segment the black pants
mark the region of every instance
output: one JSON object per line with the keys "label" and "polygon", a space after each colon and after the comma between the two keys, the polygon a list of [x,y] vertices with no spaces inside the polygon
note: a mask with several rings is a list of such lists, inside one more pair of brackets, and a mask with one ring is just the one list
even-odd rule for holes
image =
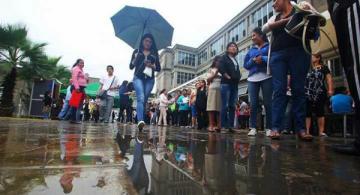
{"label": "black pants", "polygon": [[188,124],[188,119],[189,111],[187,110],[182,110],[180,111],[179,112],[180,118],[179,125],[182,126],[188,126],[189,122]]}
{"label": "black pants", "polygon": [[197,119],[198,127],[199,131],[201,129],[203,129],[207,127],[207,116],[206,107],[205,109],[203,108],[198,108],[196,109],[197,113]]}
{"label": "black pants", "polygon": [[[335,0],[328,0],[328,5],[332,20],[334,24],[337,36],[337,40],[340,53],[341,60],[348,83],[350,91],[355,103],[355,117],[360,118],[360,76],[360,60],[359,55],[360,47],[359,43],[360,35],[357,30],[360,29],[359,23],[360,15],[360,6],[358,0],[349,0],[345,1]],[[355,145],[360,148],[360,124],[359,120],[356,120],[356,124],[357,136]]]}
{"label": "black pants", "polygon": [[[131,112],[132,114],[131,106],[128,104],[123,104],[125,105],[120,105],[119,116],[118,121],[122,123],[131,122],[132,122],[131,119],[132,115]],[[126,109],[126,117],[125,119],[124,112]]]}

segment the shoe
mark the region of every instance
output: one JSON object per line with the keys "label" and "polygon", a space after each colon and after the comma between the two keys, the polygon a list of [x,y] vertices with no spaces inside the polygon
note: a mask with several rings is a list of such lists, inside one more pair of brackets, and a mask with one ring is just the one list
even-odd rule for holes
{"label": "shoe", "polygon": [[235,131],[231,128],[229,128],[228,131],[230,133],[235,133]]}
{"label": "shoe", "polygon": [[266,136],[269,137],[271,136],[271,130],[270,129],[266,129],[265,132]]}
{"label": "shoe", "polygon": [[81,124],[81,122],[79,121],[70,121],[71,124]]}
{"label": "shoe", "polygon": [[254,128],[251,128],[249,134],[248,132],[248,136],[256,136],[257,132],[258,131]]}
{"label": "shoe", "polygon": [[352,144],[348,144],[346,145],[340,144],[332,145],[331,148],[336,152],[349,155],[353,155],[360,156],[360,148],[355,146],[355,145],[353,142]]}
{"label": "shoe", "polygon": [[139,131],[142,131],[145,125],[145,122],[144,121],[140,121],[137,126],[138,126]]}
{"label": "shoe", "polygon": [[321,137],[327,137],[329,136],[325,133],[322,133],[318,136]]}

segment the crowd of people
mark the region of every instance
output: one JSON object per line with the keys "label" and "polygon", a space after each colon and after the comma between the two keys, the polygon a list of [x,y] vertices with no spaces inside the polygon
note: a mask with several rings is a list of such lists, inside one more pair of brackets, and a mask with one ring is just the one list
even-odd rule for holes
{"label": "crowd of people", "polygon": [[[358,109],[357,94],[356,79],[352,74],[355,70],[343,64],[352,96],[355,96],[355,104],[344,87],[337,88],[335,94],[331,73],[328,67],[323,63],[321,54],[309,55],[304,48],[302,41],[289,34],[284,28],[296,12],[289,0],[274,1],[273,7],[276,13],[263,27],[253,29],[251,38],[254,44],[245,57],[244,64],[239,64],[236,58],[240,49],[235,42],[230,42],[226,47],[224,55],[214,57],[206,79],[197,81],[194,89],[184,89],[173,94],[167,94],[167,89],[163,89],[156,100],[150,103],[148,101],[155,82],[154,75],[161,70],[156,42],[151,34],[145,34],[141,40],[139,47],[133,52],[129,68],[134,71],[134,77],[131,83],[124,81],[121,85],[118,78],[113,75],[114,67],[108,65],[107,70],[108,74],[100,80],[101,85],[98,96],[99,102],[99,121],[108,122],[114,102],[114,97],[119,91],[120,99],[120,109],[118,121],[136,122],[141,132],[146,124],[169,125],[192,128],[203,129],[213,132],[223,130],[233,134],[235,128],[249,129],[248,136],[255,136],[261,128],[259,128],[259,112],[264,125],[265,135],[278,140],[283,132],[294,131],[301,140],[308,141],[313,139],[310,130],[312,117],[316,114],[319,136],[327,136],[325,132],[325,117],[326,102],[330,99],[331,110],[335,113],[348,113]],[[61,118],[67,115],[74,124],[79,122],[78,112],[82,107],[82,103],[85,96],[84,91],[88,81],[83,71],[84,61],[79,59],[75,64],[72,70],[71,87],[67,90],[71,91],[71,98],[66,98],[66,109],[60,113]],[[240,70],[241,65],[249,71],[248,82],[249,103],[238,98],[238,85],[242,76]],[[347,39],[343,41],[348,45],[339,44],[342,63],[356,64],[352,54],[344,51],[347,46],[354,48],[353,42]],[[135,91],[137,109],[133,110],[130,96]],[[338,32],[342,32],[336,16],[331,12],[334,23]],[[268,40],[267,33],[271,33],[271,41]],[[345,39],[339,35],[338,40]],[[129,118],[135,116],[135,121]],[[335,2],[329,1],[330,6]]]}

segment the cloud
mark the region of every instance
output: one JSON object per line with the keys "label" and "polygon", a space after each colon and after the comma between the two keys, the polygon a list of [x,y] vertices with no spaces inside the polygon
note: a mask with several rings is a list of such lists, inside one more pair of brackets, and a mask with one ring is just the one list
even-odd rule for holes
{"label": "cloud", "polygon": [[132,51],[130,47],[114,36],[114,31],[109,18],[126,5],[145,7],[155,9],[165,18],[170,22],[175,29],[173,40],[173,44],[177,43],[197,47],[249,4],[253,0],[227,0],[216,2],[199,0],[195,1],[187,0],[180,1],[158,0],[114,0],[98,1],[76,0],[0,0],[0,24],[6,24],[23,23],[29,28],[29,35],[34,42],[48,42],[47,52],[51,55],[58,56],[62,56],[61,63],[69,67],[74,63],[77,58],[83,58],[85,61],[85,69],[91,76],[98,77],[102,76],[105,72],[106,66],[110,64],[115,65],[115,73],[119,76],[121,80],[131,80],[133,74],[128,67]]}

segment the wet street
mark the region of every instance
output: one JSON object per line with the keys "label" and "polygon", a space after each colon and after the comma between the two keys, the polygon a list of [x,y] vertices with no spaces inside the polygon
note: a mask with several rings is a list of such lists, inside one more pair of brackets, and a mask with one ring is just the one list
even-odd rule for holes
{"label": "wet street", "polygon": [[316,139],[311,143],[302,142],[291,136],[285,136],[279,141],[272,141],[260,134],[255,138],[248,138],[245,131],[234,134],[201,132],[196,130],[170,127],[147,127],[143,133],[137,133],[135,126],[119,124],[104,124],[86,123],[78,125],[65,122],[53,121],[18,119],[0,118],[0,194],[42,194],[51,195],[68,193],[73,194],[143,194],[148,193],[157,195],[256,194],[360,194],[360,158],[356,157],[340,155],[331,151],[330,145],[334,143],[344,143],[344,139],[334,138]]}

